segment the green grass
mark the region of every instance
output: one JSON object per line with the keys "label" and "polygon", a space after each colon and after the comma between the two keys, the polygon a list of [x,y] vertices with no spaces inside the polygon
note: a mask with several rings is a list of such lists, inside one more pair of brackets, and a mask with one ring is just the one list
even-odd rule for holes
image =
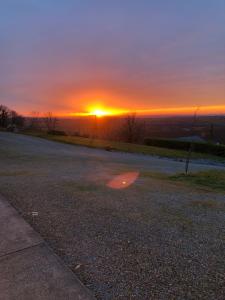
{"label": "green grass", "polygon": [[180,174],[174,175],[169,177],[171,180],[184,182],[190,184],[204,187],[209,188],[213,190],[225,192],[225,171],[219,170],[211,170],[207,171],[203,171],[186,175],[184,174]]}
{"label": "green grass", "polygon": [[[168,175],[164,173],[147,171],[141,172],[141,176],[145,178],[150,178],[175,182],[179,182],[193,186],[206,188],[212,190],[221,192],[225,192],[225,171],[221,170],[207,170],[209,171],[204,171],[193,173],[186,175],[183,173],[172,175]],[[209,202],[198,203],[193,201],[193,206],[198,206],[198,204],[203,206],[207,206],[207,207],[211,205],[214,206],[215,204],[213,201],[209,203]]]}
{"label": "green grass", "polygon": [[[177,150],[144,145],[127,143],[121,142],[104,140],[79,137],[69,136],[63,136],[51,135],[41,132],[25,132],[25,134],[43,138],[50,140],[74,145],[78,145],[95,148],[112,150],[113,151],[117,151],[143,154],[169,158],[182,159],[186,158],[188,152],[181,150]],[[220,157],[215,156],[201,153],[192,153],[192,159],[209,159],[221,162],[225,162],[225,159]]]}

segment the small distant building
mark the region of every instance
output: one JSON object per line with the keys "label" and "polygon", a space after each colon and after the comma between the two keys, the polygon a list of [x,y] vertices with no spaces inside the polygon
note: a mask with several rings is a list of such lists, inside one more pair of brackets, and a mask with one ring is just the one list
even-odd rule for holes
{"label": "small distant building", "polygon": [[12,124],[8,125],[6,130],[10,132],[18,133],[19,132],[18,128],[15,124]]}

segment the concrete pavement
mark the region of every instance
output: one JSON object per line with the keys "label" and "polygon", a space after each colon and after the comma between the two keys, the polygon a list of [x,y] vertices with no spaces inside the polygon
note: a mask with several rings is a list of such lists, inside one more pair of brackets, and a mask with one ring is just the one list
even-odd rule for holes
{"label": "concrete pavement", "polygon": [[86,289],[76,277],[74,273],[66,267],[60,259],[53,252],[42,239],[25,221],[16,211],[4,198],[0,196],[0,300],[59,300],[65,299],[72,300],[89,300],[94,299],[90,292]]}

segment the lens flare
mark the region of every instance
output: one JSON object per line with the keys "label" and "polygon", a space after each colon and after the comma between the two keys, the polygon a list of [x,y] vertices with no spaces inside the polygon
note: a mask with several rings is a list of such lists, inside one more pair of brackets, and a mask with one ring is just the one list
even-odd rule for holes
{"label": "lens flare", "polygon": [[128,187],[136,181],[139,176],[139,172],[127,172],[116,176],[111,180],[107,183],[107,185],[109,188],[116,189],[124,189]]}

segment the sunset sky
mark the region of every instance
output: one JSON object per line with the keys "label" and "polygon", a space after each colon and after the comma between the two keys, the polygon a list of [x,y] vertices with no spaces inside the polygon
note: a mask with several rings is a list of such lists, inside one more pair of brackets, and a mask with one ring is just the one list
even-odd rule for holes
{"label": "sunset sky", "polygon": [[138,112],[173,113],[191,112],[199,105],[204,113],[225,113],[225,0],[74,0],[0,0],[0,102],[24,114],[28,114],[32,111],[44,112],[49,111],[62,115],[84,113],[97,108],[124,111],[134,110]]}

